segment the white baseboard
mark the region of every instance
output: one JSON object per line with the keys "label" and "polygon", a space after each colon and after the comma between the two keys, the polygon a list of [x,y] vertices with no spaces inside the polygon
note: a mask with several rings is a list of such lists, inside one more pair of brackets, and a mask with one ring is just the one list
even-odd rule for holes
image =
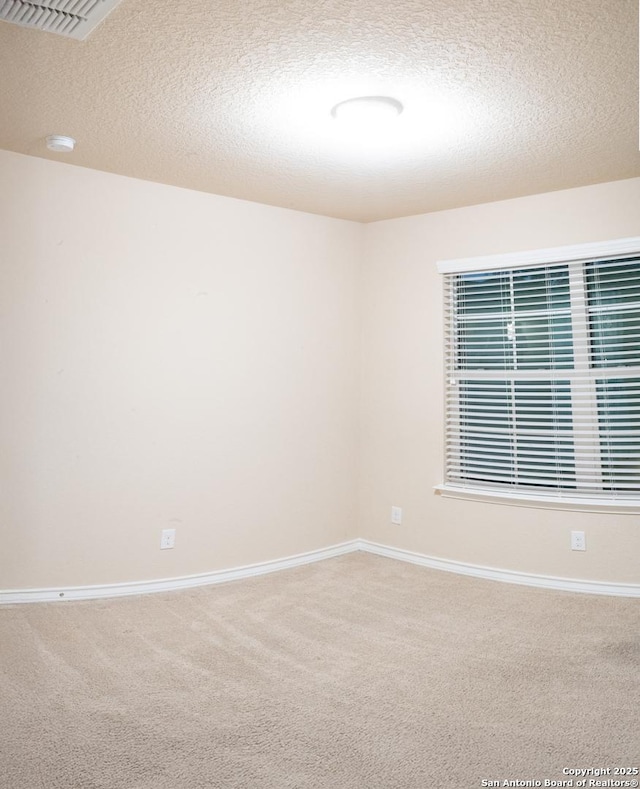
{"label": "white baseboard", "polygon": [[405,550],[399,549],[360,539],[357,546],[359,550],[386,557],[434,569],[491,580],[548,589],[591,594],[631,597],[640,597],[640,584],[603,582],[573,579],[525,573],[442,559]]}
{"label": "white baseboard", "polygon": [[149,581],[61,588],[13,590],[0,590],[0,605],[39,602],[60,602],[126,596],[191,588],[247,578],[296,567],[350,553],[358,550],[430,568],[484,579],[548,589],[613,596],[640,597],[640,584],[603,582],[572,579],[532,574],[494,568],[438,558],[388,546],[362,539],[356,539],[333,546],[284,558],[236,568],[195,575]]}
{"label": "white baseboard", "polygon": [[82,600],[117,597],[175,590],[215,584],[252,577],[296,567],[353,552],[358,550],[358,541],[354,540],[326,548],[284,558],[231,569],[201,574],[156,580],[126,583],[42,589],[8,590],[0,590],[0,605],[39,602],[64,602],[70,600]]}

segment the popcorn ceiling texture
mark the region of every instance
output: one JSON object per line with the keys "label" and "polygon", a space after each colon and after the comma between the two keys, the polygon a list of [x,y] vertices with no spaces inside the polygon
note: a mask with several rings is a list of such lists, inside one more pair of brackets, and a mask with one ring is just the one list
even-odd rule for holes
{"label": "popcorn ceiling texture", "polygon": [[[393,4],[362,0],[223,0],[213,3],[202,0],[124,0],[84,43],[0,23],[0,148],[50,158],[43,139],[50,133],[70,134],[78,140],[76,152],[63,161],[130,176],[337,217],[367,221],[426,212],[640,175],[637,121],[637,4],[635,0],[428,0],[399,0]],[[328,113],[334,104],[352,95],[392,94],[406,105],[393,136],[381,141],[343,139]]]}

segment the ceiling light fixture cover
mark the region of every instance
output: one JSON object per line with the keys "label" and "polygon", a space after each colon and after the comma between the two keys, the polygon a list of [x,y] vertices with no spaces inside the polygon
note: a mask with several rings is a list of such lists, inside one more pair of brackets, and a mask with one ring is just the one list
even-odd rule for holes
{"label": "ceiling light fixture cover", "polygon": [[331,115],[336,120],[361,123],[370,123],[378,121],[386,121],[395,118],[403,112],[403,105],[396,98],[385,96],[363,96],[349,99],[336,104],[331,111]]}
{"label": "ceiling light fixture cover", "polygon": [[68,153],[73,151],[75,147],[76,141],[74,138],[64,135],[49,135],[46,139],[47,148],[52,151],[58,153]]}

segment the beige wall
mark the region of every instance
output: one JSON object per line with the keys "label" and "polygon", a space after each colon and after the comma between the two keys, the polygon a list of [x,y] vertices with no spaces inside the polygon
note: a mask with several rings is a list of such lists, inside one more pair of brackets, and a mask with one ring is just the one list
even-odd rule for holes
{"label": "beige wall", "polygon": [[[364,226],[140,181],[0,151],[0,324],[2,376],[0,391],[0,589],[83,585],[165,578],[240,566],[336,544],[356,536],[442,558],[528,572],[594,580],[640,582],[640,518],[552,511],[440,499],[432,491],[442,478],[442,291],[435,260],[640,235],[640,179],[631,180]],[[579,554],[568,549],[570,528],[585,529],[589,550]],[[160,529],[177,527],[175,550],[159,551]],[[390,505],[403,506],[404,525],[390,526]]]}
{"label": "beige wall", "polygon": [[[640,582],[640,516],[552,511],[439,498],[432,488],[442,481],[443,410],[442,353],[442,289],[435,261],[640,235],[640,178],[374,224],[367,226],[363,286],[363,375],[361,397],[360,537],[436,557],[506,569],[572,578],[621,582]],[[579,553],[569,550],[569,530],[585,529],[588,551]],[[390,525],[390,506],[403,506],[404,525]]]}
{"label": "beige wall", "polygon": [[[363,226],[346,222],[134,180],[0,151],[0,323],[2,374],[0,393],[0,589],[112,583],[178,576],[274,559],[342,542],[355,534],[359,289]],[[173,551],[159,551],[160,529],[177,526],[177,545]]]}

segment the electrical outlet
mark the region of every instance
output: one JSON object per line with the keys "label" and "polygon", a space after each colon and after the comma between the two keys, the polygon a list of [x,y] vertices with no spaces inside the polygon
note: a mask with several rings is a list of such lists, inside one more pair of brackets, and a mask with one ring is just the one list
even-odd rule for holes
{"label": "electrical outlet", "polygon": [[571,550],[578,551],[586,551],[586,539],[584,531],[571,531]]}
{"label": "electrical outlet", "polygon": [[391,523],[395,525],[401,525],[402,521],[402,507],[392,506],[391,511]]}
{"label": "electrical outlet", "polygon": [[175,546],[175,542],[176,528],[171,528],[162,530],[161,535],[160,550],[168,549],[173,549]]}

